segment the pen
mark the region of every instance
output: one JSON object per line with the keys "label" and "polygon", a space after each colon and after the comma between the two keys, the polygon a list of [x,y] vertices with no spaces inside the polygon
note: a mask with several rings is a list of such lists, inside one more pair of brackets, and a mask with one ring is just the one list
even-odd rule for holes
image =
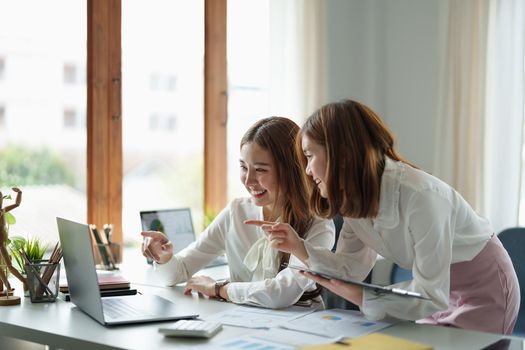
{"label": "pen", "polygon": [[103,229],[105,235],[107,240],[108,244],[111,244],[112,239],[112,235],[113,225],[111,224],[104,224]]}

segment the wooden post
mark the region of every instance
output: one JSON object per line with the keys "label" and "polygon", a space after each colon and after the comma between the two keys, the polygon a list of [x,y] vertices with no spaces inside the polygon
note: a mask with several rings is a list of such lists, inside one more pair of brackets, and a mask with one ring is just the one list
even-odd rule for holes
{"label": "wooden post", "polygon": [[204,108],[205,118],[204,173],[204,211],[210,210],[215,214],[224,207],[227,201],[227,83],[227,48],[226,43],[227,35],[226,30],[227,0],[205,0],[205,81]]}
{"label": "wooden post", "polygon": [[114,230],[114,242],[122,243],[122,180],[123,176],[122,155],[121,61],[121,0],[87,0],[87,49],[88,53],[87,64],[87,184],[88,210],[88,223],[97,225],[101,230],[104,223],[113,224]]}

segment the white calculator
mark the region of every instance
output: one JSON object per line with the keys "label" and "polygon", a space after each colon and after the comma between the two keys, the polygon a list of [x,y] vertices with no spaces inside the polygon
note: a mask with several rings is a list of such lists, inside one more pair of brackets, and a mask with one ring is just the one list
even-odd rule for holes
{"label": "white calculator", "polygon": [[222,329],[222,324],[215,322],[199,320],[180,320],[176,322],[164,327],[159,327],[159,332],[164,334],[165,336],[180,337],[190,337],[205,338],[209,338],[216,334],[220,330]]}

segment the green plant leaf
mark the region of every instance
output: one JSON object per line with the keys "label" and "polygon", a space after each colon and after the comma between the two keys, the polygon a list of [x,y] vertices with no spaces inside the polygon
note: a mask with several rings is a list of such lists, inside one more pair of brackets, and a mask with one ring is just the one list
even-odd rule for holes
{"label": "green plant leaf", "polygon": [[38,237],[34,237],[27,239],[21,236],[14,236],[10,238],[11,242],[9,246],[10,251],[15,261],[15,264],[18,270],[23,274],[25,274],[25,262],[23,258],[20,253],[21,249],[25,252],[28,257],[30,261],[42,260],[48,246],[43,244]]}
{"label": "green plant leaf", "polygon": [[15,218],[11,213],[7,212],[8,213],[4,213],[5,220],[8,225],[12,225],[16,223],[16,219]]}

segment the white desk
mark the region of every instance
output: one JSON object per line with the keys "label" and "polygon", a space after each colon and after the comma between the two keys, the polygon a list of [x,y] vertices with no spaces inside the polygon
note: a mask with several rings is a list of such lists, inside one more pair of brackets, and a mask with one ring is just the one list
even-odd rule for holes
{"label": "white desk", "polygon": [[[54,303],[32,304],[28,298],[23,298],[22,305],[5,307],[0,307],[0,335],[48,345],[52,348],[75,349],[153,349],[196,348],[208,341],[174,338],[167,338],[158,332],[159,323],[145,324],[108,328],[101,325],[80,311],[71,303],[60,300]],[[395,325],[382,331],[382,333],[398,336],[432,345],[436,350],[449,349],[480,349],[500,338],[499,335],[448,328],[422,325],[407,322]],[[179,286],[172,288],[138,285],[137,283],[136,288],[143,293],[154,293],[173,301],[189,312],[193,313],[198,312],[204,320],[210,314],[236,307],[234,304],[211,300],[195,295],[187,296],[182,293],[183,288]],[[225,326],[210,342],[219,342],[229,338],[246,334],[246,329]],[[225,268],[216,267],[207,272],[215,276],[225,273]],[[147,273],[141,277],[148,277]]]}

